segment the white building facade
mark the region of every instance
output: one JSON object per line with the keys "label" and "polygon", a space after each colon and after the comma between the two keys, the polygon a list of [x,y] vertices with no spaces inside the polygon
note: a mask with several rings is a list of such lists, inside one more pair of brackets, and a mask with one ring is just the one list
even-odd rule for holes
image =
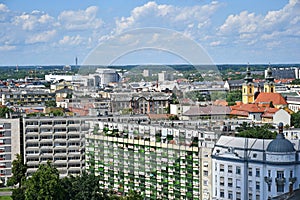
{"label": "white building facade", "polygon": [[299,188],[300,181],[299,146],[299,140],[289,140],[285,139],[283,134],[278,134],[275,140],[269,140],[223,136],[219,140],[215,146],[212,155],[212,163],[213,167],[212,172],[213,195],[215,199],[232,199],[241,200],[246,199],[250,200],[254,199],[259,200],[265,200],[269,198],[275,197],[287,192],[291,189],[295,190],[295,189]]}

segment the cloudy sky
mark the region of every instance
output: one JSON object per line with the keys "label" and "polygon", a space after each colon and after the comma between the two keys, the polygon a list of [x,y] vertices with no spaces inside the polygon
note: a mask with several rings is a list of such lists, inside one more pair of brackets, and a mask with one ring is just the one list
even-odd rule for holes
{"label": "cloudy sky", "polygon": [[[50,1],[42,0],[0,0],[0,65],[62,65],[75,63],[75,57],[78,57],[78,63],[82,64],[87,57],[99,45],[107,43],[113,38],[132,30],[150,27],[161,28],[178,32],[188,39],[197,43],[207,53],[214,63],[276,63],[300,63],[300,0],[222,0],[216,1],[194,0],[171,0],[157,1],[129,0],[125,1],[117,0],[104,1],[94,0],[54,0]],[[153,49],[141,51],[132,52],[122,56],[115,64],[163,63],[179,63],[185,61],[167,51],[163,52]],[[126,45],[126,37],[122,37],[122,46]],[[170,36],[168,43],[175,43]],[[110,52],[114,48],[108,48]],[[184,45],[182,42],[177,45]],[[165,40],[160,42],[165,44]]]}

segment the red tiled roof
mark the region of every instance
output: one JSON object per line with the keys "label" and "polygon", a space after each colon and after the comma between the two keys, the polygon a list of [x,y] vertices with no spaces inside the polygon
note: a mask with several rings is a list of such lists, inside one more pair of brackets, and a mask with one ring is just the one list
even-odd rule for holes
{"label": "red tiled roof", "polygon": [[270,103],[272,100],[273,105],[287,105],[287,103],[285,99],[281,94],[277,93],[260,93],[256,99],[255,102],[256,103],[262,104],[263,103]]}
{"label": "red tiled roof", "polygon": [[229,113],[232,115],[244,116],[247,117],[249,113],[246,111],[233,110]]}
{"label": "red tiled roof", "polygon": [[237,105],[231,106],[231,110],[236,110],[250,112],[255,113],[260,112],[258,113],[263,113],[265,109],[265,107],[260,106],[257,104],[240,104],[242,105]]}

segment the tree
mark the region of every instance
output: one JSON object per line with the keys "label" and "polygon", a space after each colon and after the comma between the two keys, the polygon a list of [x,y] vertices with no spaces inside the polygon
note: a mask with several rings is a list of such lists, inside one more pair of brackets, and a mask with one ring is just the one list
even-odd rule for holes
{"label": "tree", "polygon": [[0,118],[2,118],[6,117],[6,114],[12,112],[12,110],[5,106],[1,106],[0,109]]}
{"label": "tree", "polygon": [[39,165],[39,167],[37,171],[31,176],[33,177],[28,178],[25,183],[25,199],[28,200],[57,200],[64,199],[64,191],[62,187],[61,182],[59,178],[59,173],[57,169],[51,165],[49,161],[45,164]]}
{"label": "tree", "polygon": [[19,154],[16,154],[16,158],[12,163],[13,167],[12,168],[12,177],[8,180],[8,184],[9,186],[18,185],[20,189],[24,181],[26,177],[27,165],[25,164],[24,163],[23,157]]}
{"label": "tree", "polygon": [[268,129],[273,128],[273,127],[268,124],[262,125],[264,126],[250,126],[249,124],[245,123],[245,124],[243,123],[237,130],[239,133],[236,135],[239,137],[253,138],[266,139],[273,139],[275,138],[277,133],[271,131]]}
{"label": "tree", "polygon": [[227,101],[229,106],[231,105],[235,105],[235,102],[238,101],[242,101],[242,91],[240,90],[233,90],[235,91],[230,91],[227,93],[226,100]]}
{"label": "tree", "polygon": [[100,185],[99,183],[100,179],[99,177],[94,175],[95,174],[89,174],[85,172],[80,176],[72,176],[64,178],[62,181],[63,188],[65,188],[65,199],[72,200],[97,200],[104,199],[103,194],[104,193],[101,193]]}
{"label": "tree", "polygon": [[297,112],[292,114],[291,117],[291,126],[294,126],[294,128],[300,128],[300,112],[299,111]]}

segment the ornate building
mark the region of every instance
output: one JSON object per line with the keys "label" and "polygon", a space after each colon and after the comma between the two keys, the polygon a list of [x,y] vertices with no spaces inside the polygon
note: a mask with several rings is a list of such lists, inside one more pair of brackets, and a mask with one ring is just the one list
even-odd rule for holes
{"label": "ornate building", "polygon": [[270,140],[222,136],[217,143],[214,148],[212,155],[213,171],[213,196],[217,199],[241,199],[253,199],[266,200],[297,189],[300,183],[299,179],[300,169],[299,159],[300,151],[298,139],[290,140],[285,139],[283,132],[283,124],[280,123],[279,128],[279,132],[276,139]]}

